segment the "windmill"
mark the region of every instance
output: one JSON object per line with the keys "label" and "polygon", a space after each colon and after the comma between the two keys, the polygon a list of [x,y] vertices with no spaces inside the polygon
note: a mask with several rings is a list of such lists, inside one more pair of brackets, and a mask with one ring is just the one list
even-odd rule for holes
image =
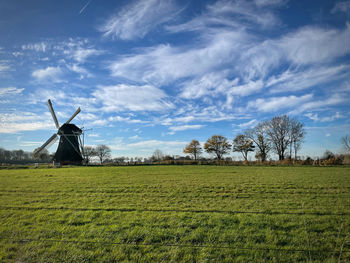
{"label": "windmill", "polygon": [[65,164],[81,164],[83,159],[83,146],[80,139],[80,135],[82,134],[82,130],[75,125],[70,123],[73,119],[80,111],[80,107],[76,110],[72,116],[61,126],[59,124],[50,100],[50,98],[47,103],[49,109],[55,124],[58,130],[57,133],[53,134],[41,147],[34,151],[34,155],[37,156],[40,152],[49,147],[57,141],[60,136],[59,144],[55,154],[53,158],[53,161],[62,165]]}

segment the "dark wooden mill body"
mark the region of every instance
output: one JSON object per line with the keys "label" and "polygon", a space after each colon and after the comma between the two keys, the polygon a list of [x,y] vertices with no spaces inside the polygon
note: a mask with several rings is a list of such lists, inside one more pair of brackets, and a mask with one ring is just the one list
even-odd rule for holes
{"label": "dark wooden mill body", "polygon": [[59,128],[58,134],[61,135],[58,147],[53,159],[56,162],[62,164],[81,164],[83,160],[79,144],[79,137],[82,133],[82,130],[73,124],[64,124]]}

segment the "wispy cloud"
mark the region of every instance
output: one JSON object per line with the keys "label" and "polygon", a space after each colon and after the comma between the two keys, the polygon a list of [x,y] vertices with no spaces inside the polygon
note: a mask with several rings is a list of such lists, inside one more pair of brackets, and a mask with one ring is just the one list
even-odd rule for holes
{"label": "wispy cloud", "polygon": [[142,52],[122,57],[110,64],[109,68],[111,71],[112,76],[121,77],[135,81],[142,81],[159,85],[169,83],[182,78],[191,77],[202,76],[211,72],[216,71],[221,68],[226,67],[239,55],[249,41],[249,37],[243,32],[218,31],[207,34],[208,38],[199,45],[180,47],[173,47],[169,45],[159,45],[155,47],[144,49]]}
{"label": "wispy cloud", "polygon": [[322,63],[325,62],[332,61],[339,57],[350,53],[350,45],[344,45],[344,43],[350,43],[350,25],[347,25],[345,29],[341,30],[337,29],[327,29],[318,27],[306,26],[281,38],[278,42],[279,46],[283,49],[289,61],[296,64]]}
{"label": "wispy cloud", "polygon": [[227,72],[212,72],[202,76],[198,78],[195,78],[189,81],[182,83],[183,88],[180,97],[187,99],[195,99],[200,98],[204,96],[210,96],[227,93],[232,87],[237,85],[239,81],[238,78],[231,80],[227,79]]}
{"label": "wispy cloud", "polygon": [[8,87],[6,88],[0,88],[0,97],[3,97],[11,95],[15,95],[19,94],[23,92],[24,88]]}
{"label": "wispy cloud", "polygon": [[114,122],[118,122],[135,123],[149,123],[149,121],[142,120],[138,119],[133,119],[129,117],[116,116],[112,116],[108,118],[109,121]]}
{"label": "wispy cloud", "polygon": [[339,13],[337,12],[342,12],[348,14],[350,14],[350,1],[339,1],[341,2],[337,2],[331,11],[332,14]]}
{"label": "wispy cloud", "polygon": [[81,9],[79,12],[79,15],[82,14],[87,7],[91,2],[93,0],[89,0]]}
{"label": "wispy cloud", "polygon": [[100,55],[104,53],[104,51],[95,49],[93,48],[85,48],[79,47],[71,52],[73,57],[77,62],[81,63],[85,62],[87,58],[91,56],[95,56]]}
{"label": "wispy cloud", "polygon": [[305,94],[307,95],[300,96],[300,97],[292,95],[291,96],[273,97],[265,99],[260,99],[262,98],[257,99],[254,101],[250,101],[248,104],[248,108],[253,108],[259,111],[266,112],[276,112],[282,109],[300,107],[300,104],[304,104],[309,101],[313,98],[313,94]]}
{"label": "wispy cloud", "polygon": [[266,86],[271,88],[270,92],[277,92],[296,91],[306,89],[318,85],[323,85],[332,81],[339,80],[349,77],[348,73],[350,69],[350,65],[338,65],[334,66],[313,67],[306,69],[297,69],[293,70],[289,69],[285,71],[281,74],[277,76],[272,75],[267,81]]}
{"label": "wispy cloud", "polygon": [[65,40],[56,42],[51,39],[47,39],[46,41],[34,43],[30,43],[22,45],[21,48],[22,52],[13,52],[13,54],[20,55],[24,55],[29,52],[31,55],[30,51],[34,52],[45,53],[46,57],[44,58],[40,58],[41,61],[45,61],[49,59],[48,56],[54,59],[61,58],[65,60],[74,60],[74,63],[85,63],[89,58],[93,56],[97,56],[105,53],[105,50],[95,48],[91,41],[85,38],[70,38]]}
{"label": "wispy cloud", "polygon": [[[271,9],[260,10],[267,6],[270,8],[275,5],[272,1],[258,1],[252,2],[237,0],[230,1],[228,0],[221,0],[208,7],[210,13],[216,15],[214,16],[230,15],[234,20],[239,21],[243,24],[252,23],[265,27],[276,25],[279,21],[276,15],[271,12]],[[281,4],[283,1],[276,1],[275,3]]]}
{"label": "wispy cloud", "polygon": [[175,132],[189,130],[193,130],[200,129],[206,126],[204,125],[183,125],[179,126],[175,126],[169,127],[170,132],[168,133],[171,134],[175,134]]}
{"label": "wispy cloud", "polygon": [[45,104],[49,98],[54,101],[54,104],[65,105],[69,99],[69,98],[73,95],[67,92],[66,92],[61,89],[37,89],[37,90],[29,95],[28,100],[29,103],[34,104],[40,103]]}
{"label": "wispy cloud", "polygon": [[320,116],[316,113],[307,113],[303,115],[314,121],[319,122],[329,122],[333,121],[337,119],[343,118],[345,116],[343,116],[338,112],[336,112],[336,113],[330,116],[318,117]]}
{"label": "wispy cloud", "polygon": [[53,124],[45,117],[33,113],[21,112],[16,113],[0,113],[0,133],[17,133],[23,131],[29,131],[47,129],[52,128]]}
{"label": "wispy cloud", "polygon": [[258,25],[260,28],[268,28],[281,23],[278,18],[274,13],[272,8],[282,6],[286,1],[253,1],[231,0],[221,0],[208,5],[203,13],[184,23],[175,25],[170,25],[166,27],[170,32],[193,31],[204,31],[211,27],[224,27],[233,29],[233,30],[250,28],[252,29]]}
{"label": "wispy cloud", "polygon": [[111,17],[100,27],[100,31],[107,37],[117,38],[127,40],[142,38],[155,28],[173,19],[179,10],[172,0],[139,0],[125,7],[116,14]]}
{"label": "wispy cloud", "polygon": [[[110,144],[111,149],[118,151],[120,155],[127,153],[133,152],[138,154],[136,155],[147,156],[151,156],[156,149],[160,149],[164,154],[177,154],[182,151],[188,142],[180,141],[176,140],[172,141],[168,140],[169,141],[161,140],[144,140],[130,143],[126,143],[122,137],[116,137]],[[131,140],[136,140],[139,138],[128,138]]]}
{"label": "wispy cloud", "polygon": [[5,75],[7,73],[11,70],[11,67],[6,63],[0,60],[0,76],[3,75]]}
{"label": "wispy cloud", "polygon": [[67,68],[72,71],[76,73],[80,74],[80,78],[83,79],[84,77],[88,77],[88,78],[93,76],[93,74],[91,73],[85,68],[76,64],[68,65],[67,63]]}
{"label": "wispy cloud", "polygon": [[48,47],[48,43],[46,42],[39,42],[41,43],[26,44],[21,46],[22,50],[30,50],[40,52],[46,52]]}
{"label": "wispy cloud", "polygon": [[93,93],[93,95],[102,106],[101,109],[106,112],[115,112],[128,110],[135,111],[164,111],[173,108],[174,106],[167,98],[167,96],[164,91],[155,87],[148,85],[138,86],[132,85],[128,85],[120,84],[122,85],[108,86],[101,86],[96,89]]}
{"label": "wispy cloud", "polygon": [[36,80],[41,81],[51,81],[57,83],[65,81],[62,79],[63,75],[63,72],[60,67],[46,67],[48,68],[40,69],[36,70],[32,72],[32,75]]}
{"label": "wispy cloud", "polygon": [[[251,120],[250,121],[238,124],[237,126],[242,129],[251,128],[258,124],[258,121],[255,119]],[[235,126],[234,124],[233,126]]]}
{"label": "wispy cloud", "polygon": [[292,114],[299,114],[305,111],[311,111],[324,110],[328,108],[326,107],[330,107],[336,105],[347,104],[348,102],[348,98],[349,97],[344,94],[338,94],[336,93],[325,99],[321,100],[322,99],[310,101],[301,104],[289,113]]}

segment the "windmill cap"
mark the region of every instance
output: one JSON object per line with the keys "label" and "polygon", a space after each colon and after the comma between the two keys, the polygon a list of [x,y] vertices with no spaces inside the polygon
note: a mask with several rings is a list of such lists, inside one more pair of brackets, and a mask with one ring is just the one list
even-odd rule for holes
{"label": "windmill cap", "polygon": [[79,134],[79,136],[82,132],[82,130],[74,124],[63,124],[60,128],[58,132],[60,134],[76,134],[74,135]]}

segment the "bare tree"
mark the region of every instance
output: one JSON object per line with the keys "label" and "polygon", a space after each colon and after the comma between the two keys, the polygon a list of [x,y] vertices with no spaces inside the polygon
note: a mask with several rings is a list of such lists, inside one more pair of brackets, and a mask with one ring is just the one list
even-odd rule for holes
{"label": "bare tree", "polygon": [[125,157],[123,156],[115,158],[114,157],[114,161],[118,164],[123,164],[125,161]]}
{"label": "bare tree", "polygon": [[110,158],[111,156],[111,151],[109,147],[105,145],[101,144],[103,145],[99,145],[95,147],[95,157],[96,155],[99,159],[101,164],[102,164],[104,160]]}
{"label": "bare tree", "polygon": [[153,154],[151,158],[156,161],[161,161],[163,159],[164,155],[162,151],[158,149],[156,149]]}
{"label": "bare tree", "polygon": [[[51,161],[50,159],[50,155],[47,149],[43,149],[38,155],[37,158],[42,161]],[[34,150],[34,152],[38,149],[40,148],[38,148]]]}
{"label": "bare tree", "polygon": [[262,162],[266,161],[269,152],[271,148],[270,142],[269,141],[267,137],[267,131],[269,127],[269,122],[265,121],[260,123],[255,127],[245,132],[245,136],[252,140],[254,142],[258,149],[257,150],[256,157],[262,161]]}
{"label": "bare tree", "polygon": [[347,135],[343,137],[342,138],[341,140],[344,147],[346,151],[350,152],[350,136],[348,135]]}
{"label": "bare tree", "polygon": [[21,150],[15,150],[14,149],[13,154],[16,160],[22,160],[24,156],[24,151],[20,149]]}
{"label": "bare tree", "polygon": [[285,156],[285,153],[290,143],[290,118],[286,115],[282,115],[284,116],[277,116],[272,119],[269,123],[269,127],[267,131],[268,138],[270,141],[272,146],[272,150],[279,156],[279,160],[284,160]]}
{"label": "bare tree", "polygon": [[294,149],[294,155],[295,161],[297,158],[297,151],[299,151],[301,147],[301,145],[305,137],[306,133],[305,129],[304,128],[304,124],[300,122],[296,119],[292,119],[291,121],[290,119],[290,156],[292,156],[292,149]]}
{"label": "bare tree", "polygon": [[241,152],[241,153],[245,160],[246,162],[248,159],[248,153],[252,151],[254,151],[255,146],[253,145],[253,141],[249,138],[242,134],[238,134],[233,141],[233,152]]}
{"label": "bare tree", "polygon": [[83,153],[85,161],[86,164],[90,163],[91,159],[93,156],[97,156],[95,149],[91,146],[84,146]]}
{"label": "bare tree", "polygon": [[184,153],[189,154],[193,156],[194,160],[198,160],[197,159],[202,153],[202,149],[199,142],[196,140],[192,140],[185,148],[183,151]]}
{"label": "bare tree", "polygon": [[220,135],[213,135],[212,137],[208,139],[206,143],[204,144],[204,148],[207,153],[215,154],[218,160],[221,160],[223,156],[224,155],[229,153],[231,148],[231,145],[225,137]]}

